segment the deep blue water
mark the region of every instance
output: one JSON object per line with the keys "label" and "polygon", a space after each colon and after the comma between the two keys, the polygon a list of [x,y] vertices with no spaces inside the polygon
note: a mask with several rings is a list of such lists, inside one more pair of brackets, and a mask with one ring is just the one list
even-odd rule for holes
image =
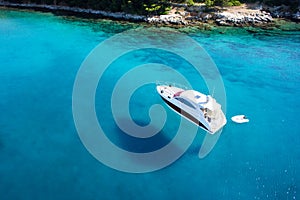
{"label": "deep blue water", "polygon": [[[222,34],[215,34],[208,32],[193,32],[190,36],[200,44],[210,55],[218,67],[225,85],[227,100],[227,115],[228,122],[212,152],[201,161],[198,157],[198,151],[206,132],[200,129],[194,142],[181,158],[168,167],[151,173],[141,174],[132,174],[120,172],[110,168],[97,161],[85,148],[81,142],[74,124],[72,112],[72,93],[74,81],[81,64],[92,49],[102,41],[117,33],[138,26],[107,21],[84,20],[53,16],[52,14],[0,10],[0,172],[0,199],[184,199],[300,199],[300,126],[299,122],[300,100],[300,32],[273,32],[254,34],[238,31]],[[168,110],[155,92],[149,94],[147,100],[139,99],[146,93],[155,89],[151,84],[139,89],[133,96],[129,106],[132,117],[137,124],[144,125],[149,124],[148,107],[156,102],[165,106],[169,118],[163,132],[153,138],[144,139],[132,139],[122,133],[117,127],[107,106],[113,85],[123,74],[133,66],[154,62],[178,66],[177,70],[183,73],[192,81],[196,81],[195,72],[187,70],[188,64],[168,53],[152,50],[147,50],[125,55],[113,64],[101,81],[107,86],[105,90],[99,90],[96,96],[96,109],[99,121],[109,133],[108,137],[117,145],[130,151],[141,152],[152,151],[167,144],[172,138],[178,125],[179,117]],[[250,119],[250,123],[239,125],[230,122],[230,116],[245,113]],[[203,80],[198,80],[200,84],[197,89],[207,92]]]}

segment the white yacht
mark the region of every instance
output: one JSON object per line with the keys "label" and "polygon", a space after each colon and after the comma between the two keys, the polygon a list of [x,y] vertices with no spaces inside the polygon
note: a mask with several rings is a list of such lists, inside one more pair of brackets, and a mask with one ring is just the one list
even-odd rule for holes
{"label": "white yacht", "polygon": [[219,130],[225,125],[227,121],[225,116],[221,109],[221,105],[217,103],[215,99],[211,95],[206,95],[194,90],[188,90],[180,88],[176,86],[170,85],[158,84],[156,88],[158,93],[169,107],[175,111],[211,134],[215,133]]}

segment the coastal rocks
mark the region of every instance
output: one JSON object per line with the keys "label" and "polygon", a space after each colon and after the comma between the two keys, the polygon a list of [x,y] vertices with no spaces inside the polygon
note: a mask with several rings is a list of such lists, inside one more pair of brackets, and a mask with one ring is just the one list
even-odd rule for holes
{"label": "coastal rocks", "polygon": [[269,12],[263,10],[261,5],[249,8],[247,5],[233,7],[219,8],[221,7],[212,8],[208,10],[204,3],[196,6],[185,7],[185,9],[183,12],[181,6],[181,12],[178,12],[178,8],[176,9],[177,13],[181,15],[185,20],[188,24],[209,23],[214,22],[218,25],[225,26],[253,26],[251,25],[260,26],[264,26],[269,23],[273,22],[273,18]]}
{"label": "coastal rocks", "polygon": [[230,26],[234,25],[235,26],[250,25],[254,25],[272,22],[273,20],[272,16],[268,13],[264,11],[242,12],[228,12],[225,11],[221,12],[215,13],[215,20],[218,25],[227,26],[231,25]]}
{"label": "coastal rocks", "polygon": [[263,7],[263,9],[271,13],[272,17],[277,18],[287,18],[296,21],[300,21],[300,9],[296,10],[296,11],[290,8],[289,6],[282,5],[280,6],[271,7],[267,6]]}
{"label": "coastal rocks", "polygon": [[33,3],[26,3],[28,4],[20,3],[10,3],[2,1],[0,1],[0,6],[3,6],[17,8],[25,8],[37,10],[42,11],[63,12],[65,14],[73,14],[77,16],[92,17],[104,17],[122,20],[132,21],[139,22],[147,21],[147,19],[145,16],[139,15],[130,14],[122,12],[113,12],[97,10],[81,8],[77,7],[73,7],[54,5],[37,4]]}
{"label": "coastal rocks", "polygon": [[200,19],[201,20],[205,22],[207,22],[209,20],[214,18],[215,17],[211,14],[207,13],[202,13],[199,15]]}
{"label": "coastal rocks", "polygon": [[87,17],[91,16],[92,17],[104,17],[116,19],[121,20],[133,21],[138,22],[145,22],[153,24],[177,25],[187,25],[188,23],[182,16],[178,14],[174,14],[154,16],[149,16],[151,17],[140,15],[130,14],[122,12],[113,12],[97,10],[80,8],[76,7],[61,6],[55,5],[44,5],[32,3],[25,4],[17,3],[11,3],[0,1],[0,6],[3,6],[19,8],[28,8],[42,11],[63,12],[67,14],[69,13],[72,14]]}
{"label": "coastal rocks", "polygon": [[281,6],[269,7],[265,7],[264,9],[270,12],[273,17],[276,18],[289,18],[293,15],[292,14],[290,11],[290,7],[288,6],[283,5]]}
{"label": "coastal rocks", "polygon": [[148,23],[157,24],[163,24],[170,25],[168,24],[179,25],[187,25],[188,23],[181,15],[177,14],[171,14],[169,15],[163,15],[150,17],[146,18],[146,20]]}
{"label": "coastal rocks", "polygon": [[300,21],[300,11],[297,11],[296,13],[292,15],[292,19],[297,20],[295,21]]}

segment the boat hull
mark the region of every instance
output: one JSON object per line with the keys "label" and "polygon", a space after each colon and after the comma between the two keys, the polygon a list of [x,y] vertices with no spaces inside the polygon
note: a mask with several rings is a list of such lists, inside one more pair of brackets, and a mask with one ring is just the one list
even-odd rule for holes
{"label": "boat hull", "polygon": [[186,111],[182,109],[178,106],[177,106],[164,98],[164,97],[161,96],[162,100],[173,110],[180,115],[185,117],[187,119],[195,124],[206,131],[210,132],[210,130],[202,123],[195,117]]}

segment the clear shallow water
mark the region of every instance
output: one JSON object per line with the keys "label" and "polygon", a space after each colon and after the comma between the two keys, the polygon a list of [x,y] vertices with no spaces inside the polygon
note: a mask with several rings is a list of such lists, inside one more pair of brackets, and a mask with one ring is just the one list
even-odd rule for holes
{"label": "clear shallow water", "polygon": [[[245,113],[250,117],[250,123],[241,125],[232,124],[229,120],[217,144],[209,156],[202,160],[197,159],[199,147],[204,137],[204,132],[200,129],[192,145],[180,159],[165,169],[147,174],[127,174],[110,169],[97,161],[89,154],[80,141],[75,128],[72,115],[72,92],[74,80],[81,63],[91,50],[100,42],[112,35],[132,27],[134,25],[122,25],[115,22],[82,20],[59,17],[48,14],[0,10],[0,106],[1,110],[0,119],[0,199],[79,199],[167,199],[299,199],[300,189],[300,140],[298,135],[300,128],[298,121],[300,93],[300,32],[285,34],[252,34],[240,33],[214,34],[197,32],[190,35],[206,49],[216,63],[222,75],[226,90],[227,100],[227,119],[236,114]],[[176,70],[185,73],[192,82],[196,78],[192,71],[187,71],[182,61],[172,57],[168,61],[159,59],[160,52],[138,51],[118,61],[112,67],[126,61],[125,68],[108,71],[104,80],[109,87],[104,93],[104,101],[109,98],[109,89],[122,73],[132,66],[153,61],[181,65]],[[168,135],[161,136],[145,141],[128,139],[114,125],[109,114],[103,124],[111,132],[110,139],[123,148],[140,152],[152,150],[166,144],[174,136],[172,130],[176,130],[177,124],[168,122],[165,128]],[[130,105],[131,113],[137,123],[143,125],[148,123],[147,107],[154,103],[162,103],[154,93],[147,102],[138,100],[141,95],[154,87],[149,85],[136,92]],[[109,113],[100,103],[96,105],[97,113]],[[166,109],[170,122],[180,118]],[[198,89],[207,92],[205,85],[197,85]],[[95,98],[101,98],[100,93]]]}

